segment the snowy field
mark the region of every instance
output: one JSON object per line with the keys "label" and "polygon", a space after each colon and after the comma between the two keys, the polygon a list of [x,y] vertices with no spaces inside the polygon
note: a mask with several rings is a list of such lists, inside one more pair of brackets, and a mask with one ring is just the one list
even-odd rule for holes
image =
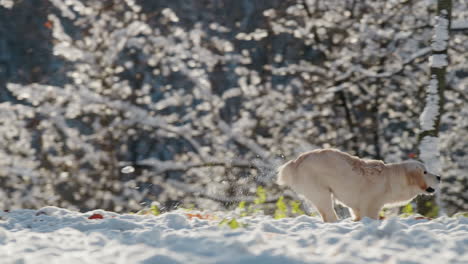
{"label": "snowy field", "polygon": [[52,207],[46,207],[39,210],[18,210],[0,213],[0,263],[101,263],[278,263],[403,263],[407,264],[424,263],[468,263],[468,218],[453,218],[443,217],[430,221],[424,220],[392,218],[382,221],[366,219],[360,222],[353,222],[348,219],[334,224],[323,224],[318,218],[305,216],[275,220],[268,216],[245,217],[238,220],[246,226],[234,229],[218,225],[224,215],[216,214],[190,213],[180,210],[158,216],[146,215],[117,214],[112,212],[98,211],[80,213]]}

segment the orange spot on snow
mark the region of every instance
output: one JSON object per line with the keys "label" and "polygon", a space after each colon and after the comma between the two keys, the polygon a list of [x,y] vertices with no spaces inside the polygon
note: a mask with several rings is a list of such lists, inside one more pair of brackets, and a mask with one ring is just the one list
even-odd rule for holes
{"label": "orange spot on snow", "polygon": [[186,215],[189,219],[196,218],[207,220],[213,220],[214,218],[213,216],[209,215],[203,215],[198,213],[196,214],[186,213]]}
{"label": "orange spot on snow", "polygon": [[87,218],[90,219],[103,219],[104,217],[100,214],[94,214],[89,217]]}

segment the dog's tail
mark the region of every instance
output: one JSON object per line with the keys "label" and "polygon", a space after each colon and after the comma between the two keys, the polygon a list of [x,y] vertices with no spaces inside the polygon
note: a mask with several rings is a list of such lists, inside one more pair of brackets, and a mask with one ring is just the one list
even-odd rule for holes
{"label": "dog's tail", "polygon": [[296,169],[296,161],[292,160],[284,164],[277,169],[278,173],[277,182],[278,185],[285,185],[290,186],[292,183]]}

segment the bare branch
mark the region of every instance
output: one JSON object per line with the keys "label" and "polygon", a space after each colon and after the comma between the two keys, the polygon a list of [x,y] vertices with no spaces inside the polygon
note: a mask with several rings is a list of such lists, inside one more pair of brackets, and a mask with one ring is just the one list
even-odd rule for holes
{"label": "bare branch", "polygon": [[[186,193],[190,193],[196,196],[209,199],[214,201],[226,203],[238,203],[242,201],[252,203],[258,198],[254,196],[246,196],[240,195],[233,197],[228,197],[216,194],[207,193],[205,189],[193,187],[193,185],[189,185],[179,181],[173,180],[169,180],[166,182],[173,187],[177,189],[181,190]],[[297,195],[291,191],[287,190],[280,195],[271,196],[266,198],[265,203],[272,203],[276,202],[281,196],[297,200],[299,199]]]}
{"label": "bare branch", "polygon": [[451,21],[451,24],[450,31],[455,32],[464,31],[468,30],[468,20],[465,20],[459,19],[457,20]]}
{"label": "bare branch", "polygon": [[134,164],[125,162],[121,163],[120,162],[120,166],[130,166],[134,165],[139,166],[144,166],[151,167],[156,169],[155,174],[159,174],[164,173],[170,171],[188,171],[195,168],[220,167],[231,168],[258,169],[254,164],[246,161],[232,160],[234,161],[223,161],[199,162],[191,162],[187,163],[177,162],[171,160],[167,161],[161,161],[157,159],[145,159]]}
{"label": "bare branch", "polygon": [[410,64],[416,60],[416,59],[424,57],[430,54],[431,50],[430,46],[425,48],[421,49],[409,56],[409,58],[402,62],[402,64],[398,66],[395,70],[379,73],[360,68],[359,67],[358,71],[363,74],[367,77],[374,78],[388,78],[394,75],[401,73],[406,65]]}

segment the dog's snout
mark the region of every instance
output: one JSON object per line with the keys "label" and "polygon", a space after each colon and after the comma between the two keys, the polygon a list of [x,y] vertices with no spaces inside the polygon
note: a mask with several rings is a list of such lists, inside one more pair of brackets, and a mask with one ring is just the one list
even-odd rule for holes
{"label": "dog's snout", "polygon": [[434,193],[435,191],[436,190],[431,187],[428,187],[426,190],[426,192],[430,193]]}
{"label": "dog's snout", "polygon": [[440,176],[436,176],[437,180],[440,182],[441,181],[441,177]]}

